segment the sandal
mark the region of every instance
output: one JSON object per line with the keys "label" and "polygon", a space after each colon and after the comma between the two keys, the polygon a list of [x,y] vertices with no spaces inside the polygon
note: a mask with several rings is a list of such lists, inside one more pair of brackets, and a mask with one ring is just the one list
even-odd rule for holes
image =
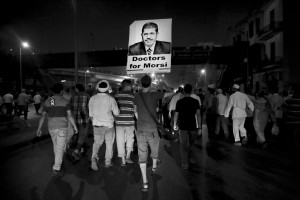
{"label": "sandal", "polygon": [[144,192],[148,192],[149,191],[149,187],[148,183],[150,182],[145,182],[147,183],[142,183],[142,191]]}

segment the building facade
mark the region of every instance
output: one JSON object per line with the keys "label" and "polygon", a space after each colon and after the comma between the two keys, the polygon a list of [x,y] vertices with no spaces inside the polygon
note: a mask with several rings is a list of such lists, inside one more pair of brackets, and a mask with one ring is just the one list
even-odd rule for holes
{"label": "building facade", "polygon": [[295,29],[297,12],[296,7],[291,1],[277,0],[270,0],[266,1],[262,1],[262,3],[252,10],[246,18],[241,20],[234,28],[230,29],[230,33],[231,41],[235,44],[242,42],[247,42],[248,45],[244,61],[247,66],[247,82],[252,86],[254,93],[265,88],[271,88],[281,92],[288,89],[291,86],[298,85],[300,81],[295,74],[299,73],[299,60],[296,55],[295,48],[299,42],[299,35],[295,34],[300,32]]}

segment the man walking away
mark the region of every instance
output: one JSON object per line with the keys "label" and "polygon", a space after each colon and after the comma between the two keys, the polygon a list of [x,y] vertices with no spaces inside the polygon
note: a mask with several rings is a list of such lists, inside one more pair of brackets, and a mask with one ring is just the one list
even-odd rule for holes
{"label": "man walking away", "polygon": [[[130,79],[126,79],[122,81],[122,90],[114,96],[118,104],[120,110],[120,114],[115,118],[116,130],[116,138],[118,153],[118,157],[122,158],[121,162],[121,166],[125,166],[127,162],[128,163],[133,163],[133,162],[130,157],[131,153],[133,150],[134,139],[135,123],[135,117],[133,101],[134,99],[134,95],[132,92],[132,84]],[[126,153],[125,150],[125,144],[126,146]]]}
{"label": "man walking away", "polygon": [[83,147],[87,137],[88,127],[89,118],[88,109],[89,95],[84,92],[85,90],[83,85],[81,84],[76,84],[75,89],[75,94],[73,95],[72,96],[70,100],[70,104],[73,116],[74,116],[76,124],[79,130],[78,137],[77,145],[73,153],[72,152],[72,156],[75,160],[79,160],[85,150]]}
{"label": "man walking away", "polygon": [[3,97],[3,102],[2,106],[5,106],[7,110],[7,113],[6,114],[10,116],[12,115],[12,113],[14,105],[14,98],[11,92],[9,90],[8,93],[6,93]]}
{"label": "man walking away", "polygon": [[18,96],[18,117],[20,117],[24,111],[24,120],[27,120],[28,113],[28,109],[29,97],[25,92],[26,92],[26,89],[22,89],[20,94]]}
{"label": "man walking away", "polygon": [[[246,94],[240,92],[239,89],[239,85],[235,84],[234,83],[233,88],[234,93],[229,97],[228,105],[225,111],[225,117],[228,117],[231,109],[232,107],[233,109],[232,115],[233,125],[234,145],[239,146],[247,144],[248,139],[246,130],[244,127],[245,120],[247,116],[247,114],[245,110],[247,105],[249,107],[252,112],[253,112],[254,108],[254,106],[252,102],[248,97]],[[240,139],[240,135],[241,133],[242,141],[242,145]]]}
{"label": "man walking away", "polygon": [[[146,75],[141,78],[141,83],[144,90],[140,93],[136,93],[134,99],[134,105],[137,112],[137,133],[136,133],[138,148],[139,163],[142,176],[143,185],[142,186],[142,191],[148,191],[148,181],[146,171],[147,167],[148,151],[148,144],[150,147],[151,151],[150,155],[152,159],[152,171],[154,174],[157,170],[160,164],[158,157],[159,145],[160,139],[157,128],[157,121],[156,110],[159,100],[174,93],[170,92],[166,93],[158,92],[150,92],[151,88],[150,86],[152,81],[150,76]],[[165,89],[169,90],[170,88],[165,85]]]}
{"label": "man walking away", "polygon": [[119,115],[119,109],[117,103],[114,98],[108,94],[109,85],[109,81],[103,80],[99,82],[98,81],[96,89],[100,92],[99,93],[91,97],[89,103],[89,115],[91,120],[94,127],[94,140],[92,153],[91,160],[91,166],[92,170],[98,170],[97,162],[99,161],[98,152],[104,141],[106,145],[105,158],[105,167],[110,167],[114,164],[112,163],[113,151],[113,144],[115,139],[114,120],[114,116]]}
{"label": "man walking away", "polygon": [[78,131],[75,122],[74,118],[72,116],[71,109],[68,101],[62,97],[62,93],[63,87],[60,83],[56,83],[53,87],[54,96],[48,98],[44,103],[43,108],[42,115],[40,119],[37,132],[37,136],[40,137],[42,133],[41,129],[45,119],[48,115],[48,128],[52,139],[54,152],[55,160],[53,167],[53,176],[59,176],[63,175],[63,171],[62,173],[61,168],[64,152],[66,144],[67,133],[68,123],[68,119],[71,122],[76,134]]}
{"label": "man walking away", "polygon": [[222,127],[226,142],[227,141],[229,141],[229,136],[228,123],[228,119],[224,117],[224,113],[227,106],[228,100],[228,99],[223,93],[222,89],[220,89],[220,88],[216,90],[217,95],[215,96],[216,100],[216,111],[217,115],[216,120],[215,135],[219,137],[220,125],[222,125]]}
{"label": "man walking away", "polygon": [[[201,124],[200,110],[200,106],[199,101],[191,97],[192,87],[189,83],[184,86],[184,91],[183,98],[177,101],[176,108],[174,118],[174,129],[176,130],[178,129],[177,124],[178,119],[179,131],[180,149],[183,169],[187,170],[189,167],[189,163],[191,160],[191,151],[190,146],[194,143],[194,139],[197,133],[199,136],[201,133],[201,128],[197,128],[197,124]],[[197,119],[196,121],[195,114]]]}
{"label": "man walking away", "polygon": [[38,91],[37,91],[34,97],[33,96],[34,105],[36,113],[37,115],[39,110],[40,109],[41,103],[42,98]]}

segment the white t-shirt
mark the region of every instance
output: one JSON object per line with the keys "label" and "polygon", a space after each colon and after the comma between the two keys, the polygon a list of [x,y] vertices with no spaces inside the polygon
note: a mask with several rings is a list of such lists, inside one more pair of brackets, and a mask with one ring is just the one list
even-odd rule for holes
{"label": "white t-shirt", "polygon": [[33,97],[34,103],[34,104],[38,104],[42,102],[41,101],[42,97],[38,94],[37,94]]}

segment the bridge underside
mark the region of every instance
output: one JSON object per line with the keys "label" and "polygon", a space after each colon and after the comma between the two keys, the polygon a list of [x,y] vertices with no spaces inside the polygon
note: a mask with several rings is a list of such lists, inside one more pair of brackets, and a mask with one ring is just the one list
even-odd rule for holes
{"label": "bridge underside", "polygon": [[[228,64],[240,62],[240,59],[244,58],[244,53],[240,48],[232,47],[215,47],[208,51],[204,51],[200,52],[189,48],[178,47],[172,49],[172,59],[171,61],[172,65],[178,65],[201,64],[209,63],[214,64]],[[78,67],[101,67],[122,66],[126,66],[127,62],[127,50],[113,50],[109,51],[100,51],[78,52]],[[24,56],[24,65],[27,65],[29,67],[33,67],[37,66],[43,68],[49,69],[50,68],[74,68],[75,58],[74,52],[70,52],[66,53],[61,53]]]}

